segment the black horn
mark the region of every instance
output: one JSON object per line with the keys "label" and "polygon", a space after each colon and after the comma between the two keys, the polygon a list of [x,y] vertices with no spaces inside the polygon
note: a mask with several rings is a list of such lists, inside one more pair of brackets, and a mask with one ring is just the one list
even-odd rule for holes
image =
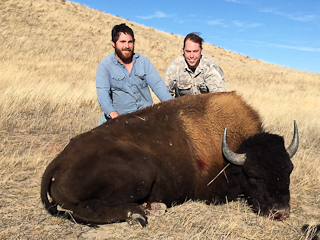
{"label": "black horn", "polygon": [[234,152],[229,148],[226,137],[227,127],[226,127],[224,131],[223,138],[222,147],[223,153],[227,160],[232,163],[240,166],[244,165],[246,158],[246,154],[238,154]]}
{"label": "black horn", "polygon": [[297,126],[295,119],[294,122],[294,135],[292,141],[290,145],[286,150],[290,158],[292,158],[294,156],[298,149],[299,143],[298,129]]}

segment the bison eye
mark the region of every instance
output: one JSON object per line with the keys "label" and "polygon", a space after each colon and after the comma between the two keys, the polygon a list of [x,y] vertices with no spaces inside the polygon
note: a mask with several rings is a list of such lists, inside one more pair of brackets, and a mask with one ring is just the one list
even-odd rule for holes
{"label": "bison eye", "polygon": [[259,178],[249,178],[249,182],[252,184],[259,184],[263,182],[263,179]]}
{"label": "bison eye", "polygon": [[248,171],[247,170],[246,174],[251,180],[251,178],[254,179],[258,179],[256,180],[261,179],[263,178],[263,174],[258,172]]}

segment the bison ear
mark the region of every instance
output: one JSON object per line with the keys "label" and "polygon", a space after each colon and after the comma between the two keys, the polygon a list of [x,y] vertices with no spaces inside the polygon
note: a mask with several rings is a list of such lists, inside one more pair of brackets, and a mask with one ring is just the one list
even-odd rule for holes
{"label": "bison ear", "polygon": [[298,129],[297,126],[295,119],[294,122],[294,135],[291,143],[289,147],[286,149],[289,156],[291,159],[294,156],[298,149],[299,143]]}
{"label": "bison ear", "polygon": [[224,131],[222,145],[222,150],[224,155],[228,161],[234,164],[239,166],[243,166],[245,162],[246,158],[246,154],[239,154],[235,153],[230,149],[228,145],[226,136],[227,128],[227,126]]}

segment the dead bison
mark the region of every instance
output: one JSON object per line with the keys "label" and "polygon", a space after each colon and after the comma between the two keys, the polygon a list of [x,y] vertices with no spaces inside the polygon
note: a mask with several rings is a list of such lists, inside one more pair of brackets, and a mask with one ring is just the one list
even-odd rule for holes
{"label": "dead bison", "polygon": [[[220,203],[236,199],[241,195],[245,197],[254,210],[260,214],[272,216],[276,219],[285,219],[289,216],[290,208],[289,201],[290,197],[289,186],[293,165],[290,159],[298,149],[298,135],[296,125],[291,145],[286,150],[283,137],[264,132],[258,114],[234,92],[186,96],[158,104],[133,113],[123,115],[72,139],[66,147],[49,165],[43,175],[41,186],[41,197],[45,207],[52,215],[58,215],[57,205],[72,211],[72,216],[77,222],[91,224],[102,224],[123,221],[137,221],[144,227],[147,222],[144,208],[153,208],[151,203],[161,202],[169,206],[173,203],[182,203],[189,199]],[[228,165],[223,174],[218,173]],[[48,193],[52,200],[48,201]],[[208,184],[215,177],[212,183]]]}

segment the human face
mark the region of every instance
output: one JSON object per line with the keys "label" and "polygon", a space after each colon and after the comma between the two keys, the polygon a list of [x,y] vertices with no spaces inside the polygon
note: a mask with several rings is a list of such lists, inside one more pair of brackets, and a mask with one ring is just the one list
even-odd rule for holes
{"label": "human face", "polygon": [[134,42],[132,37],[130,34],[126,34],[121,32],[119,36],[119,38],[116,43],[112,42],[112,44],[115,49],[116,56],[117,56],[119,60],[120,60],[124,63],[131,62],[134,51]]}
{"label": "human face", "polygon": [[189,68],[192,69],[196,69],[199,64],[201,56],[201,52],[202,50],[199,44],[192,41],[188,39],[185,43],[185,46],[183,50],[184,52],[184,56],[185,60],[187,63]]}

